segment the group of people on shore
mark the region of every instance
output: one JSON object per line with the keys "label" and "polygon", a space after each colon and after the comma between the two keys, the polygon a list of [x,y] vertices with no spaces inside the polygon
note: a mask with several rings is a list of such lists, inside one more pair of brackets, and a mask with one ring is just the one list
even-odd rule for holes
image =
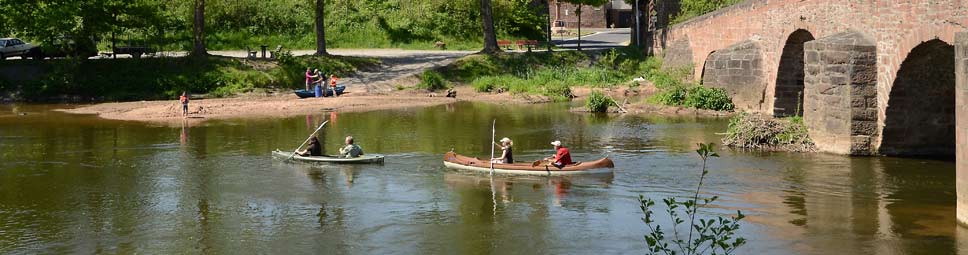
{"label": "group of people on shore", "polygon": [[327,88],[327,82],[329,86],[333,93],[333,96],[338,97],[339,95],[336,91],[337,84],[338,78],[335,74],[332,74],[328,77],[320,72],[319,69],[314,69],[307,67],[305,75],[305,90],[310,91],[317,86],[321,86],[324,93]]}
{"label": "group of people on shore", "polygon": [[[570,150],[559,141],[554,141],[550,144],[554,146],[555,154],[550,157],[544,158],[543,161],[546,161],[550,165],[560,169],[568,165],[573,164],[570,154]],[[490,162],[497,164],[510,164],[514,163],[513,154],[513,141],[506,137],[501,139],[499,144],[494,144],[501,148],[502,152],[501,156],[496,158],[492,158]]]}

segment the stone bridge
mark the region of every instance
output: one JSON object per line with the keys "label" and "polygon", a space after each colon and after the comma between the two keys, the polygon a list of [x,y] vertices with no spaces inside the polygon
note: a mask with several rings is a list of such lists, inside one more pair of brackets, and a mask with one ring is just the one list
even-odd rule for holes
{"label": "stone bridge", "polygon": [[708,86],[725,88],[733,97],[734,102],[740,110],[785,116],[801,115],[821,151],[855,155],[955,156],[957,164],[958,220],[968,224],[968,0],[749,0],[744,2],[676,25],[655,33],[656,51],[663,55],[667,67],[690,66],[695,77]]}

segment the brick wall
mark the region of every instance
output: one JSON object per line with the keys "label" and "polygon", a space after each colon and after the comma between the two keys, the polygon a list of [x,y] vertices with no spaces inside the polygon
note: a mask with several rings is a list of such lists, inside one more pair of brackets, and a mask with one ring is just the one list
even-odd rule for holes
{"label": "brick wall", "polygon": [[[577,28],[578,22],[578,17],[575,12],[578,6],[568,3],[553,1],[550,8],[551,16],[553,20],[557,17],[559,22],[560,21],[564,22],[566,28],[573,29]],[[606,10],[605,6],[582,6],[581,18],[582,28],[606,28]]]}

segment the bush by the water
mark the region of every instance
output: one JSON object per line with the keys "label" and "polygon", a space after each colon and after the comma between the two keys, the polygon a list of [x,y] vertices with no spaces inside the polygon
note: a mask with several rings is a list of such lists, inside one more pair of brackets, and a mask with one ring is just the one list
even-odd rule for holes
{"label": "bush by the water", "polygon": [[725,145],[733,147],[763,149],[774,150],[797,151],[815,151],[815,146],[809,136],[806,126],[804,125],[802,117],[793,117],[782,119],[778,119],[768,116],[749,114],[744,113],[731,118],[725,136],[722,140]]}
{"label": "bush by the water", "polygon": [[424,89],[430,91],[434,91],[447,88],[446,82],[443,77],[439,72],[431,70],[425,70],[420,76],[421,81],[417,85],[418,88]]}
{"label": "bush by the water", "polygon": [[735,107],[727,92],[721,88],[711,88],[703,86],[699,83],[686,81],[689,73],[693,69],[690,67],[685,67],[668,70],[663,70],[661,61],[657,58],[651,58],[642,64],[643,68],[646,72],[646,78],[655,85],[659,92],[650,99],[654,102],[665,105],[690,107],[700,109],[704,109],[722,111],[732,111]]}
{"label": "bush by the water", "polygon": [[586,100],[586,107],[589,111],[596,112],[607,112],[608,108],[616,105],[614,101],[602,92],[597,90],[592,92]]}

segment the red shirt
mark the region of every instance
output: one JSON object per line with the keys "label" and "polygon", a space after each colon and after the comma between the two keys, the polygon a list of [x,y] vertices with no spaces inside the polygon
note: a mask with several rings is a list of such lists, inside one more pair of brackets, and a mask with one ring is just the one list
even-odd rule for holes
{"label": "red shirt", "polygon": [[180,96],[180,99],[179,99],[182,104],[187,104],[189,100],[187,96]]}
{"label": "red shirt", "polygon": [[555,158],[555,162],[560,164],[567,165],[573,164],[573,162],[570,155],[570,151],[565,147],[559,147],[559,148],[556,153]]}
{"label": "red shirt", "polygon": [[330,78],[331,82],[331,87],[336,87],[337,85],[337,83],[338,77],[334,77],[336,76]]}

